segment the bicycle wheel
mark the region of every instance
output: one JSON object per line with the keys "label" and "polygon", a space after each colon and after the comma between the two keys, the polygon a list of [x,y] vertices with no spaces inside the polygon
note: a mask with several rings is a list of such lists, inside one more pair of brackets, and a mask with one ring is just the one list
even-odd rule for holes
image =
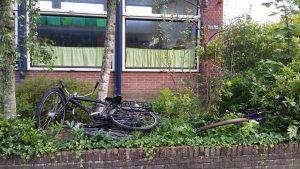
{"label": "bicycle wheel", "polygon": [[38,105],[38,108],[35,114],[36,123],[36,127],[41,130],[45,130],[49,128],[53,123],[58,122],[62,124],[63,124],[65,116],[65,112],[66,100],[64,93],[58,88],[52,88],[47,91],[44,94],[41,100]]}
{"label": "bicycle wheel", "polygon": [[109,117],[112,122],[113,123],[117,126],[126,130],[127,130],[134,131],[132,130],[141,131],[148,131],[154,128],[158,125],[158,118],[156,114],[155,113],[145,109],[137,108],[130,108],[126,109],[122,108],[117,108],[112,110],[109,114]]}

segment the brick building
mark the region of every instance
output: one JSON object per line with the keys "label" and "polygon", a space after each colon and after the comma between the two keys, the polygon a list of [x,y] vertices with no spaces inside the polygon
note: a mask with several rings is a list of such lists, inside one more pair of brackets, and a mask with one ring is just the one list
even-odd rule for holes
{"label": "brick building", "polygon": [[[110,82],[111,90],[128,98],[150,97],[156,94],[164,87],[174,87],[174,85],[181,85],[183,80],[191,77],[197,72],[201,71],[201,67],[198,59],[195,53],[195,49],[199,42],[200,33],[199,29],[200,25],[199,18],[200,18],[198,0],[172,0],[168,1],[150,0],[120,0],[117,5],[116,24],[116,50],[112,66],[112,73]],[[22,48],[23,36],[26,31],[26,27],[22,26],[24,21],[16,19],[16,27],[17,41],[20,47],[21,58],[19,64],[18,80],[39,76],[46,76],[52,78],[68,77],[74,79],[79,79],[85,81],[95,82],[98,78],[103,54],[106,23],[106,0],[39,0],[40,14],[37,31],[40,38],[51,40],[54,44],[53,48],[54,52],[57,57],[53,68],[50,72],[43,64],[33,62],[30,57],[25,57],[26,51]],[[222,26],[223,12],[223,4],[222,0],[207,0],[206,3],[204,18],[204,23],[207,30],[206,39],[211,36]],[[22,2],[16,11],[17,16],[24,15],[26,11]]]}

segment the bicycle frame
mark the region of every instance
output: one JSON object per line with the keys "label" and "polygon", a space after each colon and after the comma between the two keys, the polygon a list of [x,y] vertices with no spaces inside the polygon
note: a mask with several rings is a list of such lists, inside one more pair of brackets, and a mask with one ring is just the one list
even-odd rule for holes
{"label": "bicycle frame", "polygon": [[[92,114],[92,110],[89,109],[81,104],[80,101],[88,102],[92,102],[92,103],[104,105],[105,108],[99,113],[103,114],[105,113],[107,114],[108,109],[111,105],[116,104],[114,101],[100,101],[102,100],[88,98],[88,96],[92,95],[95,91],[97,88],[99,84],[99,82],[97,82],[92,92],[83,96],[78,96],[77,93],[71,94],[68,91],[65,84],[62,80],[58,81],[60,82],[61,87],[58,88],[64,93],[66,100],[66,104],[65,106],[64,104],[62,108],[66,109],[69,102],[71,102],[74,106],[75,104],[75,108],[78,107],[82,110],[86,112],[90,117]],[[73,114],[74,115],[75,115],[74,111]]]}
{"label": "bicycle frame", "polygon": [[73,96],[72,96],[68,98],[67,99],[67,103],[69,102],[73,104],[74,105],[87,113],[89,113],[90,114],[92,110],[89,109],[81,104],[79,101],[90,102],[97,104],[99,104],[103,105],[107,107],[110,105],[106,103],[101,101],[102,100],[97,100],[89,98],[85,98]]}
{"label": "bicycle frame", "polygon": [[[106,102],[96,99],[94,99],[86,97],[79,97],[73,94],[73,95],[68,94],[65,92],[64,92],[66,100],[66,105],[63,105],[62,109],[67,109],[68,103],[71,103],[74,107],[74,109],[78,107],[78,108],[82,110],[90,116],[91,116],[92,112],[94,111],[85,106],[80,103],[81,101],[85,102],[89,102],[97,104],[100,104],[104,106],[104,108],[101,113],[106,114],[108,113],[108,109],[113,105],[117,106],[117,104],[113,102]],[[75,115],[74,113],[73,115]],[[75,116],[74,117],[75,119]]]}

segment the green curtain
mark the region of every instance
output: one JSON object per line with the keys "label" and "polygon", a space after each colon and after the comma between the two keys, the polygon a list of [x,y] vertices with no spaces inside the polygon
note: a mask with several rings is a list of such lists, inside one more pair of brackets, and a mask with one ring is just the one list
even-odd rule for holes
{"label": "green curtain", "polygon": [[[126,68],[138,68],[143,69],[164,68],[187,69],[192,69],[196,68],[196,64],[195,51],[191,49],[186,49],[179,50],[177,49],[169,50],[149,49],[127,48],[126,51],[126,57],[125,62]],[[54,46],[53,48],[55,56],[58,56],[54,64],[55,67],[99,67],[101,66],[104,53],[104,47],[62,47]]]}
{"label": "green curtain", "polygon": [[64,66],[73,67],[99,67],[102,65],[102,61],[104,53],[104,48],[100,47],[59,47],[55,46],[54,48],[53,46],[54,52],[54,53],[57,57],[54,66],[59,66],[66,67]]}
{"label": "green curtain", "polygon": [[196,68],[197,63],[196,65],[195,50],[193,49],[173,49],[169,50],[151,49],[126,48],[126,58],[125,60],[126,64],[126,68],[159,68],[176,68],[174,69],[186,68],[191,69]]}
{"label": "green curtain", "polygon": [[61,25],[60,18],[62,17],[56,16],[47,16],[47,22],[45,22],[49,25],[54,26],[60,26]]}
{"label": "green curtain", "polygon": [[106,27],[106,19],[104,18],[83,17],[79,17],[59,16],[40,16],[37,23],[39,25],[59,26],[67,26],[84,27]]}

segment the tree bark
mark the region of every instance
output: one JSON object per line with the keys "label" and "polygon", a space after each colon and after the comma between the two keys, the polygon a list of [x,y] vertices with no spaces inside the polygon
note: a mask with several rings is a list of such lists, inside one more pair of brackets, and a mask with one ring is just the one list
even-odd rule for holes
{"label": "tree bark", "polygon": [[115,33],[116,13],[116,0],[108,0],[107,3],[108,12],[107,13],[107,24],[105,42],[105,50],[104,57],[102,63],[102,69],[100,74],[99,87],[98,95],[98,99],[104,101],[108,94],[109,83],[111,64],[112,66],[112,59],[114,55],[115,45]]}
{"label": "tree bark", "polygon": [[3,101],[4,113],[4,117],[7,119],[15,117],[16,113],[16,107],[15,88],[15,80],[14,69],[12,68],[8,69],[6,69],[2,71],[3,75],[2,80]]}
{"label": "tree bark", "polygon": [[15,53],[14,34],[14,29],[13,0],[2,0],[0,4],[0,8],[1,12],[0,17],[0,23],[2,27],[1,30],[2,34],[2,38],[0,44],[2,46],[2,50],[0,54],[1,58],[0,61],[0,72],[1,76],[0,81],[1,85],[1,91],[3,95],[4,116],[6,119],[13,118],[16,114],[16,108],[15,85],[15,79],[14,68],[16,57]]}

